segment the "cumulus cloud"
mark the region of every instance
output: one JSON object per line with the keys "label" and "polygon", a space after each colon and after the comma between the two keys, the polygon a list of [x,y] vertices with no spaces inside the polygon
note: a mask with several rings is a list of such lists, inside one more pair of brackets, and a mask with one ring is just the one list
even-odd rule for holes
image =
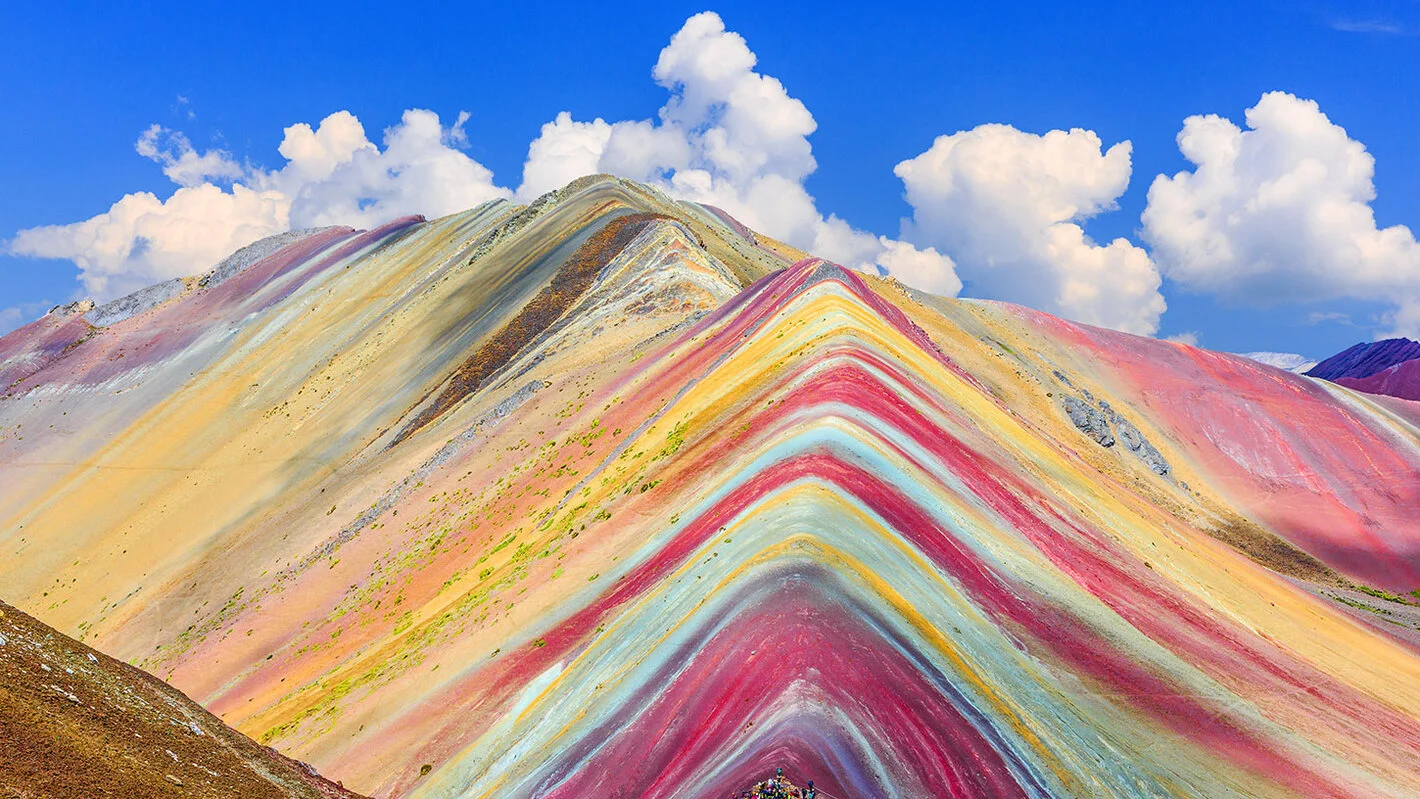
{"label": "cumulus cloud", "polygon": [[590,123],[573,121],[569,112],[562,111],[554,120],[543,125],[539,137],[532,142],[523,169],[522,184],[517,192],[520,200],[528,201],[550,190],[558,189],[575,178],[601,171],[601,160],[612,132],[612,126],[599,118]]}
{"label": "cumulus cloud", "polygon": [[1144,334],[1154,334],[1166,305],[1159,291],[1161,278],[1147,252],[1122,237],[1102,246],[1086,235],[1080,223],[1112,208],[1128,185],[1131,173],[1131,143],[1122,141],[1103,152],[1101,139],[1088,129],[1054,130],[1042,135],[1023,132],[1007,125],[989,124],[937,138],[926,152],[896,165],[895,172],[903,181],[913,217],[903,222],[903,238],[947,252],[976,293],[1021,302],[1088,323]]}
{"label": "cumulus cloud", "polygon": [[775,78],[756,71],[757,57],[739,34],[726,30],[722,19],[711,11],[691,17],[660,54],[651,76],[671,94],[655,120],[580,122],[564,112],[543,127],[540,135],[530,146],[518,195],[525,200],[588,173],[607,172],[657,185],[676,197],[718,206],[755,229],[816,254],[858,268],[880,267],[925,290],[954,295],[961,289],[951,260],[930,248],[923,250],[855,228],[840,217],[821,213],[803,183],[817,167],[808,138],[817,128],[812,113]]}
{"label": "cumulus cloud", "polygon": [[1315,103],[1283,92],[1266,93],[1245,115],[1247,131],[1217,115],[1189,117],[1177,138],[1179,149],[1196,168],[1153,180],[1143,218],[1144,235],[1165,275],[1186,287],[1253,304],[1330,300],[1343,297],[1387,303],[1393,309],[1385,316],[1396,334],[1420,335],[1420,247],[1410,229],[1402,225],[1378,228],[1370,203],[1375,199],[1374,160],[1365,147],[1327,117]]}
{"label": "cumulus cloud", "polygon": [[155,123],[141,135],[135,146],[136,151],[141,155],[162,165],[165,176],[180,186],[189,187],[200,185],[211,180],[235,180],[244,176],[244,169],[224,151],[214,150],[199,154],[183,133],[169,130]]}
{"label": "cumulus cloud", "polygon": [[503,196],[526,201],[588,173],[607,172],[650,183],[678,197],[719,206],[755,229],[851,267],[889,272],[912,285],[938,294],[955,295],[962,289],[952,259],[936,248],[878,236],[819,210],[804,184],[817,167],[808,138],[817,126],[808,109],[775,78],[756,71],[757,58],[740,35],[727,30],[718,14],[707,12],[690,17],[661,52],[651,75],[670,95],[655,120],[577,121],[566,111],[545,125],[530,146],[517,193],[496,185],[489,170],[464,154],[466,113],[446,128],[431,111],[410,110],[374,144],[357,118],[345,110],[331,114],[314,126],[303,122],[286,127],[277,151],[285,163],[272,171],[241,162],[220,148],[200,152],[183,133],[154,124],[139,137],[134,149],[158,164],[177,188],[165,200],[150,192],[130,193],[90,220],[22,230],[6,246],[13,254],[71,260],[79,267],[84,293],[103,301],[159,280],[198,273],[250,241],[294,227],[340,224],[369,228],[401,214],[445,215]]}
{"label": "cumulus cloud", "polygon": [[344,110],[328,116],[315,128],[303,123],[287,127],[278,151],[287,163],[279,169],[269,171],[242,165],[220,149],[198,153],[184,134],[153,125],[135,143],[136,152],[158,163],[177,188],[166,200],[146,191],[125,195],[105,212],[80,222],[21,230],[8,244],[7,249],[17,255],[72,260],[79,268],[83,291],[99,301],[122,295],[160,280],[198,273],[250,242],[295,227],[335,224],[369,227],[403,214],[445,215],[512,193],[493,184],[491,172],[459,150],[467,114],[445,129],[434,112],[412,109],[384,133],[383,149],[369,141],[358,119]]}
{"label": "cumulus cloud", "polygon": [[[102,300],[165,278],[200,272],[233,250],[258,238],[293,227],[335,224],[370,227],[402,214],[444,215],[502,196],[526,201],[592,172],[607,172],[650,183],[678,197],[719,206],[755,229],[846,265],[890,274],[913,286],[941,295],[957,295],[965,276],[976,293],[1022,302],[1087,322],[1152,335],[1164,310],[1159,272],[1149,254],[1126,239],[1095,243],[1081,225],[1114,207],[1131,178],[1131,144],[1124,141],[1105,149],[1096,133],[1079,129],[1035,135],[1003,125],[985,125],[938,138],[927,151],[896,166],[912,210],[897,239],[879,236],[819,210],[804,182],[817,168],[809,138],[817,129],[813,114],[776,78],[757,71],[758,59],[747,43],[712,12],[691,16],[660,53],[651,76],[670,95],[654,119],[579,121],[565,111],[546,124],[530,145],[517,192],[496,185],[489,170],[465,154],[467,113],[446,127],[431,111],[409,110],[374,143],[357,117],[345,111],[286,128],[277,151],[285,162],[271,170],[240,162],[220,148],[200,152],[183,133],[154,125],[140,135],[135,149],[159,165],[176,188],[165,200],[151,193],[131,193],[91,220],[21,231],[8,245],[16,254],[69,259],[79,265],[86,292]],[[1217,255],[1219,235],[1214,229],[1179,247],[1164,221],[1171,215],[1151,190],[1152,238],[1187,281],[1190,259],[1178,256],[1201,247],[1209,259]],[[1369,249],[1413,247],[1413,238],[1380,231]],[[1205,124],[1193,152],[1213,166]],[[1369,157],[1365,155],[1364,185],[1369,190]],[[1393,314],[1402,323],[1408,305]]]}
{"label": "cumulus cloud", "polygon": [[417,214],[433,217],[458,212],[492,199],[510,197],[512,192],[494,185],[492,172],[457,148],[467,140],[462,128],[469,116],[461,113],[454,125],[444,129],[436,113],[425,110],[407,110],[399,123],[384,131],[383,150],[369,142],[358,119],[345,110],[328,116],[314,131],[305,123],[288,127],[278,152],[289,161],[281,170],[254,175],[253,182],[280,192],[291,200],[290,221],[293,228],[338,224],[369,228],[400,215]]}
{"label": "cumulus cloud", "polygon": [[880,242],[884,247],[884,251],[878,258],[878,262],[892,276],[913,287],[941,296],[957,296],[964,286],[956,274],[955,264],[951,259],[931,247],[920,250],[910,243],[881,237]]}
{"label": "cumulus cloud", "polygon": [[16,254],[44,258],[69,259],[79,267],[84,293],[100,301],[117,297],[161,280],[197,273],[211,266],[236,249],[262,237],[283,231],[288,227],[289,200],[274,192],[258,191],[237,183],[228,192],[213,184],[180,188],[165,201],[148,192],[128,194],[107,211],[82,222],[21,230],[8,246]]}

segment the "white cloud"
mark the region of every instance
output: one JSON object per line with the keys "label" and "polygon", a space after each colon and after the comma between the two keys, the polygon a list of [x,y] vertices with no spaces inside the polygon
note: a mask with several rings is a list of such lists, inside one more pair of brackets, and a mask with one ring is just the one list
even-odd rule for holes
{"label": "white cloud", "polygon": [[962,290],[962,284],[956,273],[954,261],[930,247],[920,250],[910,243],[903,241],[894,241],[882,236],[880,240],[886,249],[877,262],[886,269],[888,273],[910,286],[941,296],[956,296]]}
{"label": "white cloud", "polygon": [[1025,133],[1007,125],[989,124],[937,138],[926,152],[898,164],[894,172],[903,180],[913,216],[902,225],[904,239],[933,246],[950,255],[975,292],[1030,305],[1085,322],[1137,333],[1154,334],[1166,305],[1159,291],[1161,279],[1147,252],[1123,238],[1102,246],[1090,239],[1078,223],[1112,208],[1129,183],[1131,144],[1123,141],[1104,151],[1097,135],[1090,130],[1053,130],[1043,135]]}
{"label": "white cloud", "polygon": [[569,113],[565,111],[558,114],[554,121],[543,125],[539,137],[531,143],[523,171],[522,184],[518,191],[519,199],[526,202],[548,191],[560,188],[577,177],[599,172],[601,160],[613,127],[600,118],[586,123],[573,121]]}
{"label": "white cloud", "polygon": [[213,179],[231,181],[241,178],[244,174],[243,168],[222,151],[214,150],[198,154],[183,133],[169,130],[153,123],[140,137],[135,146],[139,154],[162,165],[165,176],[180,186],[191,187],[200,185]]}
{"label": "white cloud", "polygon": [[307,182],[317,182],[329,179],[337,169],[350,163],[358,151],[377,149],[367,138],[363,127],[357,118],[347,111],[339,111],[327,116],[315,130],[308,123],[298,123],[285,128],[282,141],[278,147],[278,153],[289,162],[282,171],[292,179]]}
{"label": "white cloud", "polygon": [[1353,324],[1350,314],[1343,312],[1329,312],[1315,311],[1308,314],[1307,319],[1307,324],[1311,325],[1315,325],[1328,322],[1333,322],[1339,324],[1349,325]]}
{"label": "white cloud", "polygon": [[855,228],[839,217],[821,214],[803,182],[817,168],[808,138],[817,127],[812,113],[775,78],[755,71],[757,58],[740,35],[726,30],[720,16],[708,11],[690,18],[661,53],[652,73],[655,80],[672,93],[655,120],[578,122],[565,112],[543,127],[541,134],[530,146],[519,196],[525,200],[591,172],[606,172],[657,185],[677,197],[719,206],[752,228],[816,254],[860,269],[880,265],[922,289],[955,295],[960,288],[951,260],[930,249],[923,251]]}
{"label": "white cloud", "polygon": [[344,111],[328,116],[315,131],[303,123],[287,128],[279,152],[289,161],[281,170],[254,175],[252,183],[273,189],[291,200],[290,224],[297,228],[337,224],[370,228],[399,215],[422,214],[431,218],[465,210],[491,199],[510,197],[512,192],[494,185],[492,172],[456,148],[467,139],[462,129],[468,115],[462,113],[453,127],[443,128],[436,113],[425,110],[405,110],[400,122],[385,131],[383,151],[367,140],[358,119]]}
{"label": "white cloud", "polygon": [[[13,254],[73,260],[85,292],[101,301],[163,279],[198,273],[252,240],[294,227],[341,224],[368,228],[403,214],[445,215],[503,196],[526,201],[588,173],[607,172],[650,183],[682,198],[719,206],[754,229],[854,268],[883,270],[923,291],[956,296],[965,277],[974,293],[1020,302],[1093,324],[1153,335],[1165,310],[1160,277],[1237,302],[1312,302],[1345,298],[1384,303],[1391,333],[1420,336],[1420,245],[1405,225],[1378,228],[1372,211],[1374,159],[1310,101],[1280,92],[1268,93],[1246,113],[1246,130],[1216,115],[1189,117],[1176,141],[1194,169],[1154,179],[1142,221],[1150,253],[1124,238],[1096,243],[1081,225],[1114,208],[1131,179],[1131,143],[1105,147],[1095,132],[1079,129],[1035,135],[994,123],[939,137],[928,150],[895,166],[913,211],[897,240],[875,235],[820,209],[804,184],[817,168],[810,141],[817,121],[777,78],[758,72],[755,52],[712,11],[689,18],[661,52],[651,75],[670,95],[654,119],[581,122],[562,111],[531,142],[517,193],[494,183],[492,172],[465,154],[467,112],[446,128],[432,111],[410,110],[375,143],[347,110],[286,128],[277,151],[285,162],[271,170],[243,163],[221,149],[197,150],[183,133],[154,124],[135,143],[136,152],[158,164],[176,188],[165,200],[149,192],[130,193],[90,220],[22,230],[3,247]],[[1346,315],[1317,312],[1308,320],[1350,322]],[[1371,32],[1394,32],[1366,22],[1342,27]],[[15,309],[4,309],[0,324],[19,318]],[[189,107],[180,95],[175,112]]]}
{"label": "white cloud", "polygon": [[278,150],[287,163],[280,169],[268,171],[242,166],[223,151],[197,152],[183,134],[152,125],[136,142],[136,151],[162,165],[164,174],[179,187],[166,201],[147,191],[126,195],[101,214],[80,222],[21,230],[6,246],[16,255],[72,260],[79,268],[82,291],[100,301],[122,295],[160,280],[199,273],[235,250],[258,239],[293,227],[339,224],[368,228],[403,214],[445,215],[512,193],[493,184],[491,172],[459,150],[467,115],[462,113],[454,125],[445,129],[432,111],[410,110],[384,134],[383,149],[370,142],[357,118],[345,111],[329,115],[314,129],[303,123],[288,127]]}
{"label": "white cloud", "polygon": [[1185,331],[1173,335],[1167,336],[1165,340],[1190,346],[1198,346],[1199,342],[1199,334],[1195,331]]}
{"label": "white cloud", "polygon": [[239,247],[288,228],[289,201],[277,192],[256,191],[241,184],[233,185],[230,193],[212,184],[181,188],[165,201],[146,191],[124,196],[106,212],[78,223],[21,230],[8,245],[12,253],[41,258],[69,259],[79,267],[84,293],[100,301],[123,295],[160,280],[198,273],[213,265]]}
{"label": "white cloud", "polygon": [[1196,169],[1154,179],[1143,216],[1144,234],[1165,275],[1187,287],[1254,304],[1330,300],[1345,297],[1386,303],[1392,307],[1386,318],[1396,334],[1420,334],[1420,248],[1409,228],[1401,225],[1378,229],[1370,203],[1374,198],[1374,160],[1363,145],[1323,114],[1316,103],[1281,92],[1266,93],[1246,114],[1247,131],[1216,115],[1188,117],[1177,139],[1180,150]]}
{"label": "white cloud", "polygon": [[223,150],[197,151],[183,134],[154,125],[137,141],[137,151],[158,163],[178,188],[166,201],[146,192],[125,196],[105,213],[79,223],[24,230],[10,243],[11,252],[74,260],[87,291],[101,300],[163,278],[199,272],[244,243],[288,228],[340,223],[367,228],[404,213],[442,216],[499,196],[527,200],[591,172],[607,172],[655,184],[676,196],[719,206],[753,228],[852,267],[882,269],[909,284],[937,294],[956,295],[967,277],[976,292],[1038,306],[1085,322],[1152,334],[1164,309],[1158,270],[1146,252],[1123,238],[1097,244],[1081,228],[1083,221],[1112,209],[1131,178],[1131,144],[1125,141],[1105,149],[1095,133],[1080,129],[1033,135],[1002,125],[985,125],[938,139],[929,150],[896,166],[914,211],[899,240],[874,235],[819,209],[804,183],[817,167],[809,140],[817,125],[811,113],[778,79],[756,71],[757,57],[740,35],[726,29],[720,17],[710,11],[690,18],[661,52],[651,76],[671,94],[655,119],[582,122],[563,112],[545,125],[530,146],[517,194],[495,184],[489,170],[464,154],[466,113],[446,128],[432,111],[410,110],[374,144],[357,118],[345,111],[286,128],[278,150],[285,163],[272,171],[240,163]]}
{"label": "white cloud", "polygon": [[[433,112],[412,109],[384,134],[381,147],[370,141],[360,121],[346,110],[331,114],[314,127],[303,122],[287,127],[277,150],[286,163],[274,171],[239,163],[222,149],[199,152],[183,133],[154,124],[135,143],[138,153],[157,162],[178,188],[165,200],[145,191],[124,196],[106,212],[81,222],[22,230],[6,247],[14,254],[71,260],[79,267],[84,292],[102,301],[162,279],[198,273],[246,243],[290,228],[337,224],[369,228],[401,214],[446,215],[513,192],[496,185],[489,170],[461,152],[467,113],[446,129]],[[854,268],[881,268],[924,290],[953,296],[962,288],[951,259],[930,246],[919,247],[857,229],[839,217],[821,214],[803,182],[817,168],[808,139],[817,127],[812,115],[776,78],[755,71],[757,58],[740,35],[726,30],[720,16],[707,12],[691,17],[663,50],[651,74],[671,95],[655,120],[578,122],[565,112],[546,124],[529,149],[517,198],[525,201],[588,173],[607,172],[655,184],[679,197],[719,206],[753,228]]]}
{"label": "white cloud", "polygon": [[1338,19],[1331,22],[1331,26],[1334,30],[1351,33],[1387,35],[1392,36],[1405,36],[1410,35],[1414,32],[1405,26],[1385,19]]}

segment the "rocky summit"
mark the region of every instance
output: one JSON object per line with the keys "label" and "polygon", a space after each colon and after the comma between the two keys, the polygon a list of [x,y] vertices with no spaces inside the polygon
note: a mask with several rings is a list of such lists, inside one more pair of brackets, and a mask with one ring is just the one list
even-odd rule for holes
{"label": "rocky summit", "polygon": [[[721,212],[611,177],[588,177],[523,207],[499,200],[443,219],[404,218],[370,231],[327,227],[257,244],[206,272],[109,303],[66,306],[0,340],[0,598],[97,651],[153,674],[245,737],[373,797],[728,797],[781,778],[827,797],[1416,797],[1420,782],[1420,403],[1366,394],[1236,356],[1084,326],[1006,303],[942,299],[824,262],[747,229]],[[54,673],[89,661],[69,656],[0,669],[0,705],[31,695],[70,712],[70,693],[119,732],[158,728],[192,746],[199,736],[155,717],[140,728],[123,683]],[[196,786],[237,768],[189,749],[154,743],[137,766]],[[31,748],[31,772],[0,774],[0,788],[25,796],[94,749]],[[215,738],[215,718],[145,702]]]}

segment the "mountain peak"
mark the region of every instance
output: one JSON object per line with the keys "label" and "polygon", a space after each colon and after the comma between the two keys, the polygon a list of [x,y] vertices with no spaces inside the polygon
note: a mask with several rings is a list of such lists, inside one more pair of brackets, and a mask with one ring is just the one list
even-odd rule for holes
{"label": "mountain peak", "polygon": [[56,628],[170,681],[241,733],[376,796],[727,796],[777,769],[813,777],[823,796],[1413,795],[1420,792],[1420,580],[1420,445],[1410,404],[1357,403],[1348,393],[1243,358],[1077,324],[1014,305],[936,298],[799,253],[706,207],[596,175],[522,206],[499,200],[442,219],[403,219],[372,231],[323,230],[257,255],[223,281],[185,281],[181,292],[102,327],[68,316],[0,338],[0,472],[0,579],[9,600]]}
{"label": "mountain peak", "polygon": [[1420,342],[1406,338],[1394,338],[1376,341],[1359,343],[1320,362],[1306,373],[1311,376],[1334,381],[1339,378],[1366,378],[1397,364],[1420,357]]}

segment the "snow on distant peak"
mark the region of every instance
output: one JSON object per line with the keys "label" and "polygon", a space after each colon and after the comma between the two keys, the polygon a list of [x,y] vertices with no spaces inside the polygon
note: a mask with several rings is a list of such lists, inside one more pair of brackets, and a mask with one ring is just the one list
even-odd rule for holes
{"label": "snow on distant peak", "polygon": [[1264,351],[1259,352],[1237,353],[1237,354],[1263,364],[1299,374],[1303,374],[1316,365],[1318,361],[1299,354]]}

